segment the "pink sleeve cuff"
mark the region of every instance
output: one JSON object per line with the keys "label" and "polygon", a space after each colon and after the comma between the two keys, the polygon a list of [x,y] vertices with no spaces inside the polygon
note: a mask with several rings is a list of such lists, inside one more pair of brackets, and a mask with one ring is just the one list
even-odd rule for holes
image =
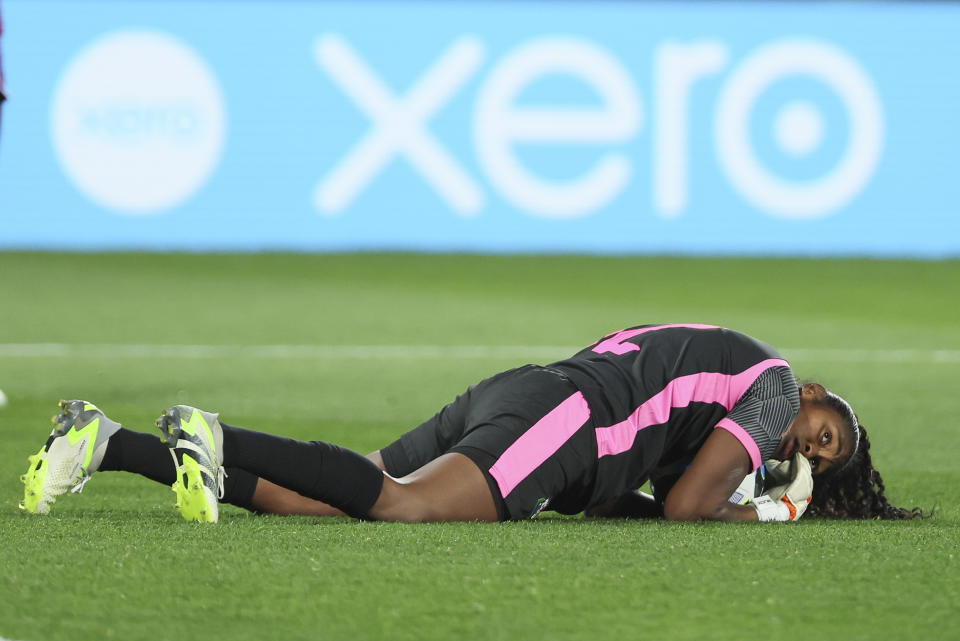
{"label": "pink sleeve cuff", "polygon": [[717,423],[716,428],[723,428],[735,436],[746,449],[750,457],[752,465],[751,472],[759,468],[762,463],[761,455],[758,447],[754,439],[738,424],[728,418],[723,418]]}

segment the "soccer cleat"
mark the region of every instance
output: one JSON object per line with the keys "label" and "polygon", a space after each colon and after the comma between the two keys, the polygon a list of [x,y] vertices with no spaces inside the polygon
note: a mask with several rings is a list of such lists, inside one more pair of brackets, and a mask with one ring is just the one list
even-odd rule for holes
{"label": "soccer cleat", "polygon": [[161,432],[161,439],[170,449],[177,471],[177,479],[171,486],[177,497],[176,508],[186,520],[214,523],[218,522],[218,503],[223,494],[223,480],[225,476],[222,450],[223,434],[217,415],[184,405],[177,405],[165,411],[157,420],[157,425]]}
{"label": "soccer cleat", "polygon": [[47,441],[37,453],[28,457],[29,467],[20,480],[25,484],[24,500],[19,507],[30,513],[47,514],[57,497],[69,491],[79,493],[102,462],[109,438],[120,429],[121,425],[109,419],[94,405],[82,400],[59,401],[60,412],[51,419],[54,427]]}

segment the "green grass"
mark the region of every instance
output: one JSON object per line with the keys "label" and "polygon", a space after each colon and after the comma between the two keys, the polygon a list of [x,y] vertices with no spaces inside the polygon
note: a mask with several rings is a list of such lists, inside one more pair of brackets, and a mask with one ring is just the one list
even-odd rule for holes
{"label": "green grass", "polygon": [[[741,639],[745,638],[950,639],[960,638],[960,514],[954,489],[959,485],[960,339],[960,262],[745,260],[377,255],[310,256],[86,255],[0,253],[0,344],[234,346],[213,357],[182,358],[80,346],[72,357],[0,354],[0,384],[10,402],[0,413],[0,637],[28,641],[56,639],[499,639]],[[226,505],[217,527],[186,523],[173,511],[171,489],[123,473],[98,473],[80,496],[63,496],[49,517],[32,517],[17,510],[27,457],[43,443],[58,398],[87,397],[129,427],[146,431],[163,408],[180,401],[219,411],[231,423],[303,438],[323,438],[364,452],[382,446],[427,417],[472,381],[556,349],[556,358],[608,331],[643,322],[705,321],[738,328],[782,348],[801,378],[819,379],[851,400],[870,432],[874,458],[894,503],[939,508],[933,519],[909,523],[801,521],[797,524],[682,524],[543,518],[528,523],[412,525],[254,516]],[[242,350],[242,345],[516,346],[515,352],[452,352],[444,359],[427,352],[266,357]]]}

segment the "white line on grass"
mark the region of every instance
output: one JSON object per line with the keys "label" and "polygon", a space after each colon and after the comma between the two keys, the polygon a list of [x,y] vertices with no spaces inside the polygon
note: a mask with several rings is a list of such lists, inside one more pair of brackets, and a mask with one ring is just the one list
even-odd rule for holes
{"label": "white line on grass", "polygon": [[[577,351],[581,347],[569,346],[505,345],[262,345],[104,344],[34,343],[0,343],[0,357],[21,358],[77,357],[84,358],[171,358],[194,359],[237,358],[262,359],[380,359],[387,360],[410,359],[526,359],[543,362],[561,359]],[[914,349],[784,348],[781,352],[791,361],[820,361],[864,363],[960,363],[960,350],[945,349],[935,350]]]}

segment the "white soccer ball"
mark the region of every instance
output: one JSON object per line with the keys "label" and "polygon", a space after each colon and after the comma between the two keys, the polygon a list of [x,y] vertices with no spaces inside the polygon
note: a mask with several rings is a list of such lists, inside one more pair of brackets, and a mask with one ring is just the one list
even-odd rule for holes
{"label": "white soccer ball", "polygon": [[729,499],[730,502],[741,505],[745,505],[751,502],[757,496],[763,493],[765,476],[765,468],[762,466],[746,476],[737,489]]}

